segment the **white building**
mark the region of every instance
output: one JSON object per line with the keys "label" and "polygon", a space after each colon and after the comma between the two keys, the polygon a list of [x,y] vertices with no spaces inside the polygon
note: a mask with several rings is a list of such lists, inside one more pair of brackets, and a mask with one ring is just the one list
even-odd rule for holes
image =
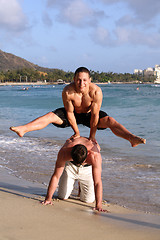
{"label": "white building", "polygon": [[154,68],[148,67],[148,68],[143,70],[139,69],[134,69],[134,74],[141,75],[143,75],[144,77],[145,74],[157,76],[156,77],[155,83],[160,83],[160,65],[155,65],[155,67]]}
{"label": "white building", "polygon": [[143,74],[143,70],[139,69],[134,69],[134,74],[141,75]]}
{"label": "white building", "polygon": [[154,74],[156,76],[156,80],[155,83],[160,83],[160,65],[155,65],[155,69]]}

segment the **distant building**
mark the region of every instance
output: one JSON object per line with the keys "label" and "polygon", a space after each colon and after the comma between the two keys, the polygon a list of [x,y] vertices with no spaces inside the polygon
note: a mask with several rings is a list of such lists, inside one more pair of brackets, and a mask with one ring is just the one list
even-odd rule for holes
{"label": "distant building", "polygon": [[134,74],[145,76],[156,76],[155,84],[156,83],[160,83],[160,65],[155,65],[155,66],[154,68],[148,67],[148,68],[143,70],[139,69],[134,69]]}
{"label": "distant building", "polygon": [[58,79],[57,82],[59,85],[65,84],[65,81],[61,79]]}
{"label": "distant building", "polygon": [[134,69],[134,74],[141,75],[143,75],[143,70],[139,69]]}
{"label": "distant building", "polygon": [[160,65],[155,65],[155,73],[156,79],[155,83],[160,83]]}

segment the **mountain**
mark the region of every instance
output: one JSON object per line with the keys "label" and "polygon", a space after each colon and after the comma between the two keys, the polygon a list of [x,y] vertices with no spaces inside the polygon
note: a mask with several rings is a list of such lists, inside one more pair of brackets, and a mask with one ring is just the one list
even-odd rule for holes
{"label": "mountain", "polygon": [[16,70],[26,68],[33,69],[41,71],[48,71],[46,70],[50,71],[52,70],[48,68],[44,68],[34,64],[20,57],[14,55],[10,53],[7,53],[1,50],[0,51],[0,71],[5,71],[3,72],[10,70]]}

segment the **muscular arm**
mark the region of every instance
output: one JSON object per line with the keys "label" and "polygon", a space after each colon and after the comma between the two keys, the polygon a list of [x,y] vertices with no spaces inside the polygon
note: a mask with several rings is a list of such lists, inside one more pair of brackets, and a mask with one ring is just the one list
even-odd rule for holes
{"label": "muscular arm", "polygon": [[56,189],[60,178],[63,172],[65,164],[65,157],[63,149],[61,149],[58,155],[58,157],[55,168],[54,172],[50,180],[50,182],[48,188],[46,197],[44,202],[41,203],[45,205],[49,204],[52,204],[52,198],[54,193]]}
{"label": "muscular arm", "polygon": [[74,132],[74,138],[79,137],[80,137],[80,135],[76,120],[74,113],[74,107],[72,102],[66,90],[64,89],[62,93],[62,95],[63,103],[67,113],[67,117],[70,124]]}
{"label": "muscular arm", "polygon": [[102,101],[102,92],[100,88],[98,88],[95,92],[93,98],[92,106],[91,107],[91,113],[90,130],[90,134],[89,139],[94,140],[95,140],[95,136],[96,132],[99,119],[99,112],[101,107]]}
{"label": "muscular arm", "polygon": [[95,209],[99,211],[103,211],[102,208],[102,198],[103,192],[102,194],[103,190],[102,186],[101,173],[102,169],[101,167],[102,161],[100,153],[93,153],[91,156],[93,164],[92,165],[92,170],[94,185],[95,192],[95,196],[96,202]]}

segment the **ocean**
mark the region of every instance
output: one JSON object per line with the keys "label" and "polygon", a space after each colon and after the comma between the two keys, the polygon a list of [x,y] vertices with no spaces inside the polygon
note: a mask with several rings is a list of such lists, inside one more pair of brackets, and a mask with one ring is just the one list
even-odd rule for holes
{"label": "ocean", "polygon": [[[105,84],[100,86],[103,93],[103,101],[101,109],[105,111],[126,127],[131,132],[141,137],[146,138],[147,144],[142,144],[134,148],[131,147],[129,142],[114,135],[109,129],[97,131],[96,138],[101,147],[101,152],[103,161],[102,168],[103,194],[103,199],[108,202],[142,211],[156,213],[160,213],[160,126],[159,122],[160,116],[160,85],[150,84]],[[6,169],[8,173],[20,178],[25,179],[29,181],[42,183],[47,187],[49,181],[54,168],[57,154],[66,139],[70,137],[73,133],[72,128],[61,129],[57,128],[51,124],[42,130],[28,133],[21,139],[18,135],[9,130],[9,126],[16,126],[24,124],[59,107],[63,106],[61,95],[64,85],[45,85],[43,86],[29,86],[28,91],[23,91],[21,86],[0,86],[0,167]],[[89,137],[89,128],[79,125],[81,136]]]}

